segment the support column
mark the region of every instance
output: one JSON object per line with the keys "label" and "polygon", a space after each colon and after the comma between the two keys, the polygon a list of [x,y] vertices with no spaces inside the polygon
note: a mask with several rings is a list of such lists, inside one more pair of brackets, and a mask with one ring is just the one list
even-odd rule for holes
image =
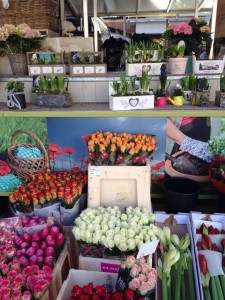
{"label": "support column", "polygon": [[88,37],[89,36],[88,23],[88,0],[83,0],[83,10],[84,26],[84,37]]}
{"label": "support column", "polygon": [[98,33],[97,18],[97,0],[93,0],[94,17],[93,19],[94,31],[94,51],[97,52],[98,50]]}
{"label": "support column", "polygon": [[213,57],[213,49],[215,36],[216,24],[217,8],[218,0],[214,0],[213,4],[213,8],[211,22],[211,31],[212,43],[210,51],[209,58],[212,59]]}

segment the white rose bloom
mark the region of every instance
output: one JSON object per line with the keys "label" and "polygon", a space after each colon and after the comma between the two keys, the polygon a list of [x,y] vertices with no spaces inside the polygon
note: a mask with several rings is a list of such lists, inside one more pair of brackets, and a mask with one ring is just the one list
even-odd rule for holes
{"label": "white rose bloom", "polygon": [[109,221],[108,223],[108,227],[112,229],[115,228],[115,224],[116,225],[113,221]]}
{"label": "white rose bloom", "polygon": [[118,218],[121,216],[122,212],[121,211],[117,211],[116,216]]}
{"label": "white rose bloom", "polygon": [[124,212],[121,216],[121,220],[124,221],[128,220],[127,219],[127,216]]}
{"label": "white rose bloom", "polygon": [[144,243],[142,239],[137,245],[138,247],[139,250],[140,248]]}
{"label": "white rose bloom", "polygon": [[88,243],[92,243],[92,234],[90,230],[86,230],[85,237],[86,242]]}
{"label": "white rose bloom", "polygon": [[142,213],[146,214],[150,214],[149,213],[148,209],[144,207],[143,209],[142,207]]}
{"label": "white rose bloom", "polygon": [[120,234],[122,237],[126,237],[127,233],[127,229],[126,228],[122,228],[121,227]]}
{"label": "white rose bloom", "polygon": [[141,239],[139,235],[136,235],[134,238],[136,244],[138,244],[139,243]]}
{"label": "white rose bloom", "polygon": [[90,222],[87,226],[87,229],[91,231],[92,233],[95,229],[95,228],[93,224],[91,223]]}
{"label": "white rose bloom", "polygon": [[108,225],[104,224],[103,226],[102,224],[101,230],[102,228],[102,232],[107,232],[109,228]]}
{"label": "white rose bloom", "polygon": [[93,224],[93,230],[96,230],[94,231],[101,229],[101,225],[99,224]]}
{"label": "white rose bloom", "polygon": [[151,213],[149,213],[149,219],[152,224],[155,220],[155,214]]}
{"label": "white rose bloom", "polygon": [[121,238],[119,234],[116,234],[114,237],[114,242],[117,247],[118,247],[118,246],[120,242]]}
{"label": "white rose bloom", "polygon": [[120,227],[115,227],[114,230],[115,234],[119,234],[120,232]]}
{"label": "white rose bloom", "polygon": [[109,229],[106,234],[107,234],[107,236],[113,237],[114,235],[114,229]]}
{"label": "white rose bloom", "polygon": [[81,217],[83,219],[81,220],[87,223],[89,220],[88,216],[86,214]]}
{"label": "white rose bloom", "polygon": [[135,231],[131,228],[129,228],[127,234],[128,232],[128,237],[131,238],[135,237]]}
{"label": "white rose bloom", "polygon": [[134,207],[130,206],[126,208],[126,213],[128,214],[132,214],[133,212],[133,208]]}
{"label": "white rose bloom", "polygon": [[102,220],[103,219],[99,216],[95,216],[95,217],[92,222],[95,224],[100,224]]}
{"label": "white rose bloom", "polygon": [[99,230],[93,233],[93,243],[95,244],[99,244],[101,241],[101,230]]}
{"label": "white rose bloom", "polygon": [[80,228],[78,227],[74,227],[72,231],[74,235],[76,240],[79,241],[80,239]]}
{"label": "white rose bloom", "polygon": [[108,248],[111,249],[115,247],[115,244],[113,239],[109,239],[109,237],[107,241],[108,243]]}
{"label": "white rose bloom", "polygon": [[137,226],[142,227],[143,227],[143,224],[142,219],[140,219],[137,224]]}
{"label": "white rose bloom", "polygon": [[118,219],[116,222],[116,226],[119,227],[121,227],[121,221]]}
{"label": "white rose bloom", "polygon": [[128,250],[134,250],[136,248],[136,244],[134,239],[130,238],[127,240],[127,244]]}
{"label": "white rose bloom", "polygon": [[81,217],[77,217],[74,222],[76,225],[80,225],[78,224],[82,222],[82,221]]}
{"label": "white rose bloom", "polygon": [[140,219],[139,216],[135,215],[133,217],[133,222],[134,222],[138,223]]}
{"label": "white rose bloom", "polygon": [[145,243],[152,241],[151,240],[150,236],[147,236],[147,234],[144,238]]}
{"label": "white rose bloom", "polygon": [[157,236],[153,235],[151,237],[151,241],[158,240]]}
{"label": "white rose bloom", "polygon": [[128,229],[129,228],[129,224],[125,221],[122,221],[121,224],[120,228],[121,227],[123,229]]}
{"label": "white rose bloom", "polygon": [[109,220],[110,221],[114,222],[115,224],[117,222],[118,218],[116,216],[112,215]]}
{"label": "white rose bloom", "polygon": [[143,224],[147,225],[149,223],[149,219],[148,216],[142,216],[142,219],[141,219],[143,223]]}
{"label": "white rose bloom", "polygon": [[119,245],[117,246],[119,250],[123,252],[126,251],[127,251],[128,247],[127,248],[127,244],[125,239],[121,239]]}
{"label": "white rose bloom", "polygon": [[106,236],[104,235],[102,235],[100,239],[100,242],[103,246],[106,239]]}
{"label": "white rose bloom", "polygon": [[86,230],[84,229],[80,229],[80,240],[85,241],[86,241]]}

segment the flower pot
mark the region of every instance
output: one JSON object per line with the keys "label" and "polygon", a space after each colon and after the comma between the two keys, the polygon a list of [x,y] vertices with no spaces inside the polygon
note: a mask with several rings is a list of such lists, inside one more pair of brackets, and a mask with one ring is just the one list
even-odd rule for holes
{"label": "flower pot", "polygon": [[219,74],[223,73],[224,67],[224,61],[223,59],[219,60],[197,60],[195,56],[192,57],[193,69],[193,73],[198,74]]}
{"label": "flower pot", "polygon": [[13,109],[18,110],[25,109],[26,107],[26,101],[25,94],[23,93],[8,93],[7,98],[7,105],[9,109]]}
{"label": "flower pot", "polygon": [[165,107],[167,104],[166,99],[167,101],[167,97],[165,96],[161,96],[163,97],[158,97],[154,102],[156,106],[161,107]]}
{"label": "flower pot", "polygon": [[40,106],[53,107],[59,108],[62,107],[67,107],[71,106],[72,102],[71,94],[70,93],[62,94],[41,94],[37,93],[35,104]]}
{"label": "flower pot", "polygon": [[199,184],[195,181],[191,179],[179,177],[171,177],[173,178],[168,178],[163,181],[163,185],[165,200],[165,209],[167,213],[176,213],[180,212],[189,213],[189,212],[194,210],[195,208],[198,197],[199,189]]}
{"label": "flower pot", "polygon": [[110,94],[109,99],[109,108],[114,111],[122,110],[120,111],[127,110],[135,110],[150,109],[154,108],[154,95],[137,95],[131,96],[133,95],[127,96],[111,96]]}
{"label": "flower pot", "polygon": [[28,71],[27,58],[26,54],[8,54],[8,56],[11,68],[14,75],[28,75]]}
{"label": "flower pot", "polygon": [[192,105],[194,106],[198,106],[207,107],[209,104],[210,92],[208,91],[199,92],[201,91],[195,91],[197,92],[193,92],[192,101]]}
{"label": "flower pot", "polygon": [[225,108],[225,92],[217,91],[214,93],[216,94],[215,99],[215,104],[216,106]]}
{"label": "flower pot", "polygon": [[191,90],[186,90],[188,91],[184,91],[184,104],[187,105],[191,105],[192,103],[192,98],[193,94]]}
{"label": "flower pot", "polygon": [[163,63],[164,62],[148,62],[144,63],[126,63],[126,75],[128,76],[132,76],[136,75],[141,72],[144,71],[148,72],[148,74],[153,75],[159,75],[160,73],[160,69]]}
{"label": "flower pot", "polygon": [[187,63],[187,57],[176,57],[174,58],[169,58],[169,70],[170,74],[175,74],[173,75],[180,74],[185,74],[186,67]]}

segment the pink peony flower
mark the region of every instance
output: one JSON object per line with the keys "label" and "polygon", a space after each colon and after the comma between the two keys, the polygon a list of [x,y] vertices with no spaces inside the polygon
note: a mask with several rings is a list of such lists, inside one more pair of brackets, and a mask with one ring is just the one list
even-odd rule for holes
{"label": "pink peony flower", "polygon": [[129,283],[129,288],[133,290],[139,289],[139,288],[141,284],[140,280],[138,279],[140,278],[133,278]]}
{"label": "pink peony flower", "polygon": [[50,273],[51,275],[52,271],[52,268],[46,265],[44,265],[42,269],[45,273]]}
{"label": "pink peony flower", "polygon": [[19,274],[15,277],[14,282],[16,282],[20,285],[22,286],[25,282],[25,277],[21,274]]}
{"label": "pink peony flower", "polygon": [[6,297],[10,297],[10,288],[8,287],[1,287],[0,290],[0,299]]}
{"label": "pink peony flower", "polygon": [[9,245],[6,247],[6,257],[10,259],[14,257],[16,252],[16,250],[13,246]]}
{"label": "pink peony flower", "polygon": [[31,300],[32,299],[32,295],[31,295],[30,291],[24,291],[22,295],[22,296],[21,300]]}
{"label": "pink peony flower", "polygon": [[13,291],[12,295],[11,296],[12,298],[10,299],[15,300],[20,300],[22,295],[20,291]]}
{"label": "pink peony flower", "polygon": [[136,263],[136,258],[133,256],[128,256],[126,260],[126,265],[129,269],[130,268]]}
{"label": "pink peony flower", "polygon": [[34,298],[37,299],[38,299],[43,295],[44,291],[43,287],[41,285],[37,284],[33,287]]}
{"label": "pink peony flower", "polygon": [[146,295],[148,291],[150,291],[152,288],[151,284],[148,282],[142,282],[139,289],[141,295]]}
{"label": "pink peony flower", "polygon": [[9,264],[11,269],[19,269],[20,267],[19,261],[15,260],[11,261],[13,262],[9,262],[11,263]]}
{"label": "pink peony flower", "polygon": [[143,274],[139,274],[139,276],[137,277],[140,281],[141,282],[148,280],[147,279],[147,277]]}
{"label": "pink peony flower", "polygon": [[17,272],[14,270],[10,270],[12,271],[9,271],[8,275],[8,279],[11,281],[13,281],[16,276],[17,276]]}
{"label": "pink peony flower", "polygon": [[0,281],[0,287],[9,287],[10,285],[10,280],[6,278],[2,278]]}
{"label": "pink peony flower", "polygon": [[141,273],[143,274],[147,274],[149,272],[150,268],[148,264],[146,262],[145,264],[141,265]]}
{"label": "pink peony flower", "polygon": [[137,277],[141,270],[141,267],[136,264],[134,265],[133,265],[130,271],[130,276],[133,277]]}
{"label": "pink peony flower", "polygon": [[9,271],[9,265],[8,264],[4,264],[1,266],[1,270],[3,275],[7,275],[7,274]]}
{"label": "pink peony flower", "polygon": [[31,274],[34,275],[38,274],[39,272],[39,267],[36,265],[30,265],[31,270]]}
{"label": "pink peony flower", "polygon": [[36,275],[32,275],[28,277],[27,280],[27,285],[29,288],[33,288],[35,284],[36,284],[38,280],[38,276]]}
{"label": "pink peony flower", "polygon": [[12,281],[10,286],[12,290],[16,291],[20,291],[21,287],[21,285],[17,282],[13,281],[13,283]]}
{"label": "pink peony flower", "polygon": [[26,277],[30,276],[31,274],[31,266],[28,266],[24,268],[22,272],[22,274]]}
{"label": "pink peony flower", "polygon": [[42,286],[44,290],[48,285],[50,283],[45,279],[41,278],[43,279],[39,279],[38,282],[38,284]]}

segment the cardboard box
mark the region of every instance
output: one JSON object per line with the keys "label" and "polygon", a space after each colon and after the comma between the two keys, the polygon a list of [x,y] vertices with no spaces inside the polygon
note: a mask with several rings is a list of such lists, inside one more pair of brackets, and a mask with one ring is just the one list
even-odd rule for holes
{"label": "cardboard box", "polygon": [[[180,237],[185,235],[188,232],[190,236],[191,241],[190,248],[192,256],[193,262],[193,274],[195,287],[196,299],[200,299],[199,282],[197,274],[196,261],[193,239],[191,222],[190,219],[189,214],[185,214],[179,213],[175,215],[170,215],[163,212],[156,212],[155,215],[155,225],[161,227],[161,228],[165,226],[169,227],[171,230],[171,232],[176,234]],[[156,299],[161,299],[162,295],[161,285],[161,281],[160,280],[160,284],[157,284],[156,295]],[[169,225],[171,224],[171,220],[177,223],[173,225]],[[157,260],[155,260],[156,262],[157,264]]]}
{"label": "cardboard box", "polygon": [[150,188],[150,178],[151,172],[150,165],[149,163],[145,166],[96,166],[88,165],[88,199],[87,206],[93,208],[101,206],[119,206],[122,211],[129,206],[137,207],[146,208],[151,212],[152,208],[150,196],[151,193]]}
{"label": "cardboard box", "polygon": [[121,111],[134,110],[153,109],[154,107],[154,95],[137,95],[131,96],[133,95],[127,96],[114,96],[110,95],[109,98],[109,108],[114,111]]}
{"label": "cardboard box", "polygon": [[222,74],[224,70],[224,59],[218,60],[196,60],[196,56],[192,56],[193,72],[195,74]]}
{"label": "cardboard box", "polygon": [[98,272],[92,271],[88,271],[71,269],[67,278],[64,282],[58,295],[55,299],[58,300],[65,300],[70,298],[71,296],[71,291],[74,285],[76,284],[80,286],[83,286],[91,282],[95,285],[93,286],[99,285],[110,284],[110,286],[115,287],[116,282],[117,278],[117,274]]}
{"label": "cardboard box", "polygon": [[163,63],[164,62],[158,62],[160,63],[154,62],[148,62],[146,63],[126,63],[126,75],[128,76],[132,76],[136,75],[144,70],[149,74],[152,75],[159,75],[160,73],[160,69]]}
{"label": "cardboard box", "polygon": [[108,259],[91,257],[87,257],[80,255],[79,258],[79,269],[81,270],[96,271],[101,272],[118,273],[121,264],[121,260],[117,259]]}

